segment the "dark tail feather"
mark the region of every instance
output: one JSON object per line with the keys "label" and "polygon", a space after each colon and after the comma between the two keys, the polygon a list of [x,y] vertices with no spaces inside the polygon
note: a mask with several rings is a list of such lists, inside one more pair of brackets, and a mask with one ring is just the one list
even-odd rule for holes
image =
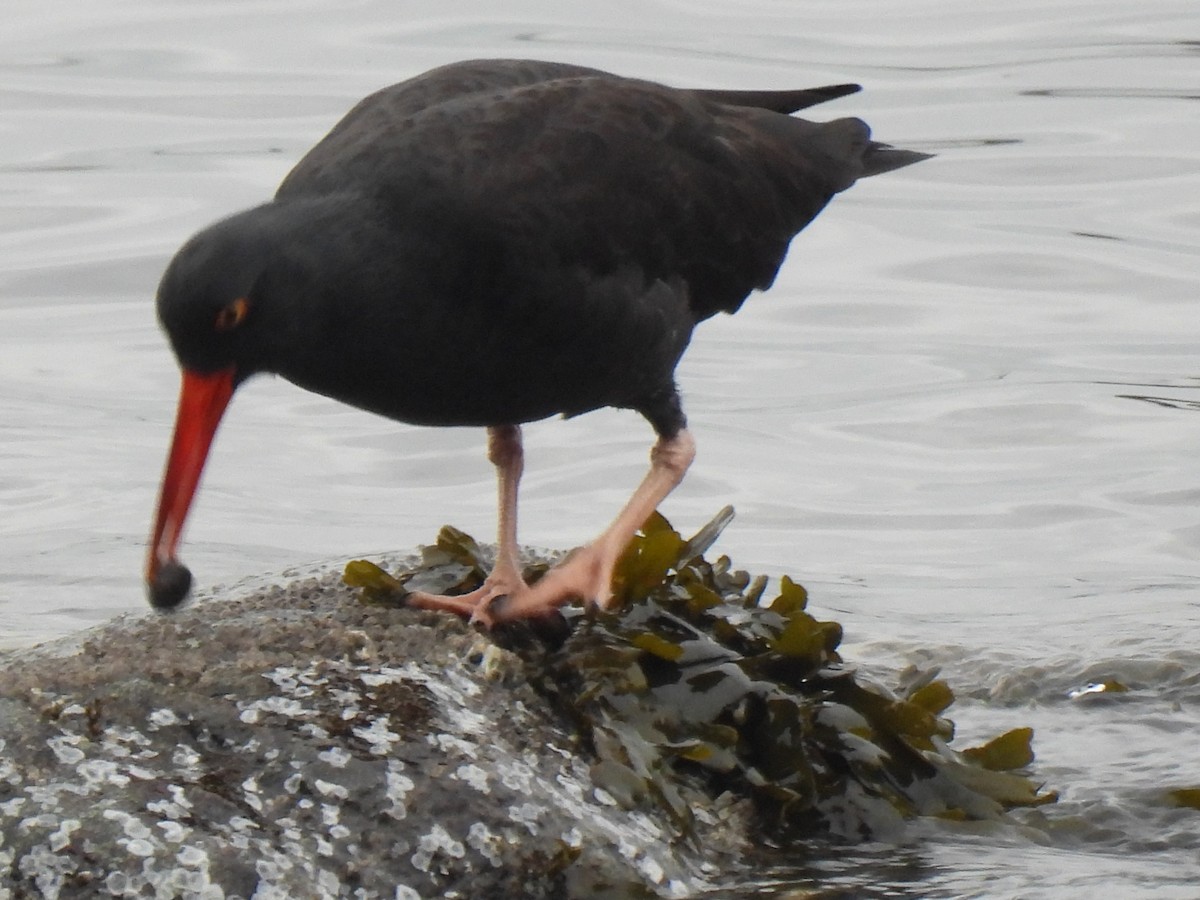
{"label": "dark tail feather", "polygon": [[935,155],[896,148],[887,144],[871,141],[862,156],[863,171],[859,177],[873,176],[916,163],[933,157]]}
{"label": "dark tail feather", "polygon": [[787,114],[821,103],[861,91],[861,86],[857,84],[839,84],[808,89],[784,91],[693,90],[693,93],[707,100],[729,105],[756,108]]}
{"label": "dark tail feather", "polygon": [[818,153],[824,161],[822,171],[836,191],[846,190],[858,179],[883,173],[927,159],[930,154],[900,149],[870,139],[871,129],[861,120],[852,116],[823,123],[815,123],[799,118],[777,119],[778,122],[786,123],[799,134],[799,139],[811,155]]}

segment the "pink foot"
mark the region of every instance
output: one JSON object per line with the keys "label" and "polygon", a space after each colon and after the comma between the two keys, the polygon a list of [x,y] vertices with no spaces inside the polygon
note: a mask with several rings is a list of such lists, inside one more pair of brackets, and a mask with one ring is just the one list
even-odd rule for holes
{"label": "pink foot", "polygon": [[616,556],[602,552],[594,545],[588,545],[573,552],[562,562],[550,570],[532,586],[522,584],[507,592],[500,592],[475,607],[472,620],[490,628],[497,624],[550,615],[569,602],[580,600],[605,608],[611,604],[612,596],[611,583]]}
{"label": "pink foot", "polygon": [[410,592],[405,599],[407,605],[415,608],[449,612],[472,619],[480,608],[484,608],[496,598],[529,590],[515,565],[498,564],[478,589],[461,595],[440,595],[419,591]]}
{"label": "pink foot", "polygon": [[516,513],[517,485],[523,464],[519,426],[496,426],[489,429],[489,457],[498,469],[500,487],[499,546],[497,566],[478,590],[457,597],[414,592],[407,597],[412,607],[452,612],[491,628],[496,624],[550,615],[568,602],[580,599],[606,609],[612,604],[612,578],[617,561],[634,534],[667,495],[679,484],[695,455],[694,441],[685,428],[670,437],[660,437],[651,452],[651,469],[615,520],[594,542],[575,551],[530,587],[522,579],[516,547]]}
{"label": "pink foot", "polygon": [[414,591],[406,597],[407,604],[413,607],[454,613],[490,629],[498,624],[548,616],[567,603],[582,599],[606,609],[611,601],[611,581],[615,558],[608,559],[592,544],[575,551],[532,586],[526,584],[515,568],[501,567],[489,575],[482,586],[466,594],[453,596]]}

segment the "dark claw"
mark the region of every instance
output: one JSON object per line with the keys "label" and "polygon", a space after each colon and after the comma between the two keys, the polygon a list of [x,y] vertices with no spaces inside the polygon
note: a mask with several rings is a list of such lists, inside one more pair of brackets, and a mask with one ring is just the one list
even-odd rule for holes
{"label": "dark claw", "polygon": [[[491,626],[483,626],[497,644],[514,649],[520,646],[531,637],[541,641],[553,647],[561,645],[571,631],[571,626],[561,610],[550,610],[543,614],[515,620],[494,622]],[[498,615],[509,602],[509,595],[498,595],[487,601],[483,609],[493,616]]]}
{"label": "dark claw", "polygon": [[155,580],[147,585],[149,601],[152,607],[161,611],[170,611],[178,607],[188,595],[193,578],[187,567],[174,560],[169,560],[158,569]]}
{"label": "dark claw", "polygon": [[497,616],[509,602],[509,598],[507,594],[500,594],[492,597],[486,600],[475,615],[484,621],[495,621]]}

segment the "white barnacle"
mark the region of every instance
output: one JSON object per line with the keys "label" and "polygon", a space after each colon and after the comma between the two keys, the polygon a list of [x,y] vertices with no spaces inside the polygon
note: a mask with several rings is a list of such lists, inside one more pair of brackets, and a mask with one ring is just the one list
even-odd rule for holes
{"label": "white barnacle", "polygon": [[163,833],[164,839],[172,843],[181,843],[187,836],[191,830],[180,823],[172,819],[156,823],[156,825]]}
{"label": "white barnacle", "polygon": [[461,765],[452,773],[451,777],[466,783],[479,792],[485,794],[490,793],[489,776],[486,770],[477,765],[472,763]]}
{"label": "white barnacle", "polygon": [[168,708],[160,708],[151,712],[147,717],[147,721],[152,731],[165,727],[182,723],[176,712]]}
{"label": "white barnacle", "polygon": [[387,716],[381,716],[373,719],[371,725],[366,727],[360,726],[353,729],[355,735],[369,744],[372,753],[379,755],[387,755],[392,745],[400,740],[400,736],[390,730]]}
{"label": "white barnacle", "polygon": [[259,795],[260,789],[255,778],[253,776],[244,780],[241,785],[243,792],[243,801],[252,809],[257,812],[261,812],[263,808],[263,804]]}
{"label": "white barnacle", "polygon": [[501,838],[491,831],[489,827],[483,822],[477,821],[470,826],[468,833],[467,844],[477,851],[495,867],[501,866],[502,861],[499,849],[502,843]]}
{"label": "white barnacle", "polygon": [[535,836],[538,832],[538,821],[546,809],[536,804],[527,802],[519,806],[513,805],[508,808],[508,813],[511,820],[526,827],[529,832]]}
{"label": "white barnacle", "polygon": [[294,667],[279,666],[269,672],[263,673],[263,677],[273,683],[282,690],[286,691],[295,689],[299,683],[297,677],[299,670]]}
{"label": "white barnacle", "polygon": [[55,755],[59,762],[67,765],[71,765],[81,762],[85,757],[85,753],[76,746],[82,739],[80,735],[70,734],[61,734],[47,740],[47,744]]}
{"label": "white barnacle", "polygon": [[63,819],[60,824],[58,829],[47,836],[47,842],[51,850],[55,852],[60,851],[69,845],[71,833],[80,828],[81,822],[77,819]]}
{"label": "white barnacle", "polygon": [[421,836],[418,840],[418,848],[411,858],[413,865],[421,871],[428,871],[434,858],[442,853],[459,860],[465,856],[466,848],[462,842],[452,837],[448,831],[439,823],[433,825],[429,833]]}
{"label": "white barnacle", "polygon": [[318,758],[335,768],[344,768],[352,758],[352,755],[342,747],[334,746],[326,750],[322,751],[318,754]]}
{"label": "white barnacle", "polygon": [[335,797],[343,800],[349,798],[349,791],[344,785],[333,782],[328,782],[321,779],[315,779],[315,786],[321,795]]}
{"label": "white barnacle", "polygon": [[436,746],[444,753],[456,752],[471,759],[478,758],[478,746],[456,735],[447,733],[428,734],[426,740],[432,745]]}
{"label": "white barnacle", "polygon": [[152,857],[155,853],[156,849],[153,843],[147,840],[137,839],[119,839],[118,843],[124,845],[129,853],[140,858]]}
{"label": "white barnacle", "polygon": [[209,861],[208,853],[201,847],[194,845],[188,845],[181,848],[176,855],[177,861],[182,865],[189,868],[207,868]]}
{"label": "white barnacle", "polygon": [[106,759],[89,759],[81,762],[76,766],[76,772],[82,777],[89,788],[95,788],[102,785],[112,785],[118,787],[125,787],[130,781],[129,776],[119,770],[117,763]]}
{"label": "white barnacle", "polygon": [[519,761],[515,761],[510,764],[497,766],[502,782],[506,788],[521,794],[528,794],[531,789],[534,772],[530,767]]}
{"label": "white barnacle", "polygon": [[198,769],[201,759],[200,754],[193,748],[185,744],[178,744],[175,748],[172,755],[172,764],[186,774],[200,775]]}
{"label": "white barnacle", "polygon": [[153,837],[152,833],[147,825],[138,818],[123,811],[109,809],[102,812],[103,819],[120,823],[127,839],[144,841]]}
{"label": "white barnacle", "polygon": [[160,799],[148,801],[145,805],[145,809],[153,814],[161,820],[173,821],[184,817],[190,804],[182,795],[182,791],[178,791],[178,786],[171,786],[177,789],[179,796],[175,799]]}
{"label": "white barnacle", "polygon": [[407,796],[414,788],[415,784],[411,778],[402,772],[403,763],[389,759],[388,770],[385,775],[386,783],[386,795],[392,806],[384,811],[393,818],[399,820],[406,818],[407,810],[405,803]]}

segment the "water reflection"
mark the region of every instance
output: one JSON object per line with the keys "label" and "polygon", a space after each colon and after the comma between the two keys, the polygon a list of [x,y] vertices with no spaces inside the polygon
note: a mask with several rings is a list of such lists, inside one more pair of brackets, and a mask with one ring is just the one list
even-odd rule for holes
{"label": "water reflection", "polygon": [[1023,96],[1066,98],[1080,99],[1085,98],[1161,99],[1194,100],[1200,99],[1200,92],[1172,89],[1136,88],[1050,88],[1029,90],[1020,92]]}
{"label": "water reflection", "polygon": [[[1163,408],[1186,410],[1200,410],[1200,398],[1192,399],[1186,398],[1158,396],[1141,393],[1119,393],[1114,396],[1120,399],[1131,399],[1150,403]],[[1200,378],[1180,379],[1180,381],[1189,383],[1146,383],[1136,384],[1108,381],[1098,383],[1122,387],[1153,388],[1179,390],[1200,390]]]}

